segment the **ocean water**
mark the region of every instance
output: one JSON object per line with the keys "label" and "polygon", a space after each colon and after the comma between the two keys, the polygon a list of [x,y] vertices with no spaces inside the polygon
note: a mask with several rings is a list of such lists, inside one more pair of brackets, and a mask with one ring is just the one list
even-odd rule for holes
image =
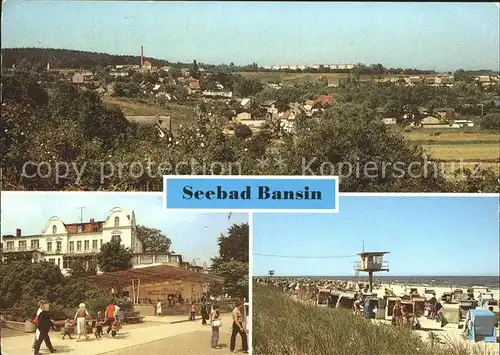
{"label": "ocean water", "polygon": [[[422,284],[438,286],[447,286],[466,287],[477,286],[493,288],[500,288],[500,276],[380,276],[374,275],[373,282],[415,284]],[[339,280],[349,280],[368,281],[368,276],[360,275],[358,277],[350,276],[287,276],[294,278],[304,278],[320,280],[322,279]]]}

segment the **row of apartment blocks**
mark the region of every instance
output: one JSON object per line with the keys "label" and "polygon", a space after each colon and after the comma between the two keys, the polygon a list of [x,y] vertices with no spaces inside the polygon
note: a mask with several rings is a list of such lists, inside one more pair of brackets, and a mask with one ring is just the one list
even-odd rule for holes
{"label": "row of apartment blocks", "polygon": [[18,258],[22,253],[26,258],[31,258],[32,262],[47,261],[52,262],[60,267],[63,273],[68,273],[73,263],[82,260],[88,262],[97,256],[104,244],[113,240],[119,240],[121,244],[130,249],[133,254],[132,263],[134,268],[163,264],[180,267],[199,272],[206,272],[206,267],[201,267],[182,260],[182,255],[173,252],[161,255],[155,255],[143,252],[143,243],[137,236],[137,227],[134,211],[130,214],[120,207],[116,207],[110,210],[106,219],[102,221],[95,221],[92,217],[88,222],[65,224],[60,218],[55,216],[50,218],[39,235],[31,235],[23,236],[21,229],[16,229],[16,235],[6,235],[2,237],[2,261],[7,261]]}
{"label": "row of apartment blocks", "polygon": [[353,64],[314,64],[312,65],[267,65],[262,67],[263,69],[270,70],[297,70],[316,69],[320,69],[321,67],[328,68],[331,70],[351,70],[356,66]]}

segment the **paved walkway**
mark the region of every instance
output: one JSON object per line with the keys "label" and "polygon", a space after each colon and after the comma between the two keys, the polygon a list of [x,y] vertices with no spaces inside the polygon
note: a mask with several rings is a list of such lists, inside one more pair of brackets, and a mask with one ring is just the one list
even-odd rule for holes
{"label": "paved walkway", "polygon": [[[226,348],[218,350],[210,348],[211,327],[201,325],[201,320],[187,321],[187,316],[146,317],[144,323],[124,325],[122,330],[115,337],[105,336],[99,340],[92,336],[89,340],[83,340],[79,342],[70,339],[62,340],[59,332],[51,332],[51,341],[60,354],[81,355],[97,355],[101,354],[120,355],[135,355],[138,351],[152,355],[163,355],[168,353],[196,355],[209,354],[227,354],[231,329],[230,315],[223,315],[223,325],[220,331],[220,342],[222,346],[226,345]],[[31,347],[34,337],[33,333],[27,334],[9,331],[2,338],[2,355],[27,355],[32,354]],[[49,354],[48,350],[42,345],[41,354]],[[167,353],[166,349],[171,349]]]}

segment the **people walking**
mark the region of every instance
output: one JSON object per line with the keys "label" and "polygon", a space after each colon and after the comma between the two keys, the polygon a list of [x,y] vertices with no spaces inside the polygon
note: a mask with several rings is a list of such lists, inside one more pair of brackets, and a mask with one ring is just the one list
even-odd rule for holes
{"label": "people walking", "polygon": [[108,326],[106,333],[108,334],[110,333],[112,328],[112,324],[116,321],[115,304],[115,301],[113,300],[111,300],[107,307],[106,306],[105,313],[106,323]]}
{"label": "people walking", "polygon": [[[33,322],[35,325],[35,327],[38,323],[38,317],[41,312],[42,312],[42,306],[44,303],[43,299],[38,302],[38,307],[35,318],[34,318]],[[32,350],[34,350],[37,339],[36,334],[35,337],[32,347]]]}
{"label": "people walking", "polygon": [[206,302],[204,300],[201,306],[201,310],[202,321],[202,325],[206,325],[207,324],[207,320],[209,320],[208,306]]}
{"label": "people walking", "polygon": [[235,348],[236,346],[236,338],[239,333],[242,340],[242,347],[244,352],[247,353],[248,349],[247,337],[246,332],[243,326],[243,316],[240,309],[243,305],[243,301],[238,301],[237,306],[233,309],[232,313],[233,321],[232,328],[232,332],[230,340],[230,352],[236,352]]}
{"label": "people walking", "polygon": [[220,349],[222,348],[218,345],[219,339],[219,332],[221,325],[221,320],[220,316],[219,307],[218,305],[214,305],[210,317],[210,323],[212,327],[211,347],[216,349]]}
{"label": "people walking", "polygon": [[86,308],[86,307],[85,303],[80,303],[78,309],[75,314],[74,319],[76,321],[78,337],[77,336],[77,341],[79,341],[82,336],[84,336],[88,341],[89,337],[87,333],[87,320],[90,319],[90,316]]}
{"label": "people walking", "polygon": [[42,305],[42,311],[39,313],[37,321],[36,337],[36,341],[34,347],[34,355],[40,355],[40,348],[43,341],[51,353],[58,351],[52,345],[49,335],[49,331],[53,328],[53,324],[49,313],[50,308],[48,302],[44,302]]}

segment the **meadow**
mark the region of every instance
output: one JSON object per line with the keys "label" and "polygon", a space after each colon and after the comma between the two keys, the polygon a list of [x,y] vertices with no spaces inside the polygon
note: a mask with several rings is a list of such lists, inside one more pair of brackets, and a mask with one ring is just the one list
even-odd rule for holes
{"label": "meadow", "polygon": [[348,355],[353,354],[404,355],[408,354],[437,355],[487,355],[495,353],[482,344],[472,344],[452,342],[439,342],[432,336],[425,340],[417,334],[406,329],[400,329],[384,324],[374,324],[369,320],[355,315],[349,310],[324,308],[300,303],[289,296],[266,286],[255,284],[253,294],[253,347],[255,355],[269,355],[273,354],[292,355]]}
{"label": "meadow", "polygon": [[[460,161],[463,168],[472,169],[478,164],[483,168],[492,168],[496,175],[500,175],[500,132],[481,130],[476,128],[450,129],[445,129],[414,129],[410,132],[401,132],[411,143],[421,145],[427,154],[431,156],[433,160],[438,160],[450,166],[452,165],[458,169]],[[439,132],[439,135],[432,135]],[[401,130],[399,127],[395,130]]]}

